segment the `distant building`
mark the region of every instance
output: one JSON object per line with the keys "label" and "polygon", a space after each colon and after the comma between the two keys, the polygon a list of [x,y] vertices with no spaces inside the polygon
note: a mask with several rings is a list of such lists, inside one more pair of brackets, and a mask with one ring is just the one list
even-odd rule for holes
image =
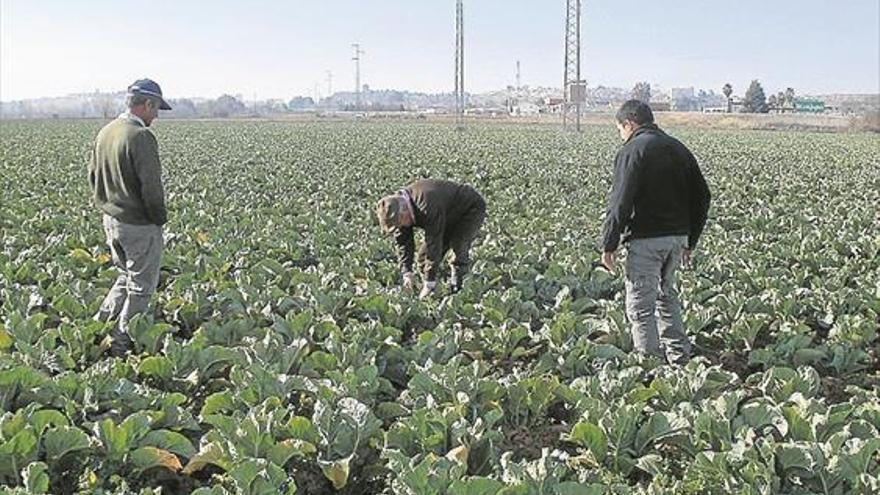
{"label": "distant building", "polygon": [[562,111],[564,104],[564,99],[560,97],[545,97],[543,103],[545,113],[559,113]]}
{"label": "distant building", "polygon": [[501,107],[477,107],[473,108],[469,108],[465,109],[465,115],[481,115],[496,116],[500,116],[508,114],[507,108]]}
{"label": "distant building", "polygon": [[745,101],[741,97],[735,96],[731,98],[730,104],[732,113],[748,113],[746,110]]}
{"label": "distant building", "polygon": [[824,101],[818,99],[802,98],[796,98],[794,103],[795,105],[795,111],[798,113],[822,113],[826,111],[826,106]]}
{"label": "distant building", "polygon": [[671,109],[675,111],[687,112],[690,111],[697,111],[701,109],[702,105],[695,95],[695,91],[693,87],[689,87],[685,88],[671,88]]}
{"label": "distant building", "polygon": [[541,112],[541,107],[533,102],[517,100],[513,100],[508,108],[510,115],[516,116],[527,115],[535,115]]}
{"label": "distant building", "polygon": [[672,111],[672,106],[670,102],[660,101],[650,101],[650,106],[653,111]]}
{"label": "distant building", "polygon": [[681,112],[700,111],[700,106],[699,101],[695,98],[680,98],[676,99],[673,99],[671,103],[671,109],[674,111]]}
{"label": "distant building", "polygon": [[684,88],[671,88],[671,96],[672,100],[689,99],[695,99],[695,91],[693,87],[688,87]]}

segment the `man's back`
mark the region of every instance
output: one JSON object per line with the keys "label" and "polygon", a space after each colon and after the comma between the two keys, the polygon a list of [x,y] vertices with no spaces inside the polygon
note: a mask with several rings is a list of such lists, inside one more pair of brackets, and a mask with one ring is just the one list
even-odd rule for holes
{"label": "man's back", "polygon": [[416,225],[423,227],[425,223],[440,221],[444,222],[454,221],[467,211],[475,204],[483,201],[479,193],[470,186],[449,181],[434,179],[423,179],[414,182],[405,189],[411,197],[415,207]]}
{"label": "man's back", "polygon": [[635,239],[687,234],[691,239],[688,244],[693,247],[702,230],[708,205],[709,191],[695,158],[681,142],[665,133],[654,125],[647,125],[636,130],[618,153],[615,168],[615,186],[612,201],[614,205],[625,205],[619,219],[624,239]]}
{"label": "man's back", "polygon": [[96,139],[92,162],[89,168],[89,177],[96,205],[104,212],[123,222],[133,224],[165,224],[166,214],[156,138],[149,130],[133,120],[121,117],[114,120],[102,128]]}
{"label": "man's back", "polygon": [[425,294],[430,294],[436,282],[437,268],[446,252],[451,249],[454,254],[452,277],[454,287],[460,287],[461,279],[470,264],[469,251],[472,243],[485,219],[486,207],[484,199],[473,187],[444,180],[430,179],[416,180],[400,192],[400,199],[411,208],[412,220],[410,224],[397,228],[395,236],[399,261],[402,273],[411,273],[415,255],[414,227],[421,227],[425,233],[425,242],[419,256],[426,285]]}
{"label": "man's back", "polygon": [[638,187],[636,191],[631,229],[633,238],[688,234],[690,225],[690,178],[696,163],[689,151],[677,140],[658,130],[646,129],[643,133],[636,135],[626,148],[632,147],[632,151],[628,151],[642,154],[643,158],[638,161]]}

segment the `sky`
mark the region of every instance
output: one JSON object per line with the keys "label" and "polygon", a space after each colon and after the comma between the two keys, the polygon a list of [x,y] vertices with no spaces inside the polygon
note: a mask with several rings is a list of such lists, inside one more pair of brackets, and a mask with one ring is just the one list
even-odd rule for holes
{"label": "sky", "polygon": [[[6,101],[96,91],[119,91],[141,76],[156,79],[170,98],[240,94],[246,99],[286,98],[354,89],[353,41],[362,44],[361,81],[374,89],[403,89],[428,92],[450,92],[453,86],[454,0],[218,0],[210,1],[0,0],[0,100]],[[582,26],[582,74],[589,86],[631,87],[643,79],[658,88],[693,86],[717,91],[728,81],[740,95],[752,79],[759,79],[769,95],[792,85],[801,94],[880,92],[880,0],[628,0],[584,0]],[[562,78],[565,0],[464,0],[465,30],[465,87],[470,93],[497,90],[515,83],[516,60],[520,60],[523,85],[560,87]],[[332,72],[332,84],[328,87],[327,71]]]}

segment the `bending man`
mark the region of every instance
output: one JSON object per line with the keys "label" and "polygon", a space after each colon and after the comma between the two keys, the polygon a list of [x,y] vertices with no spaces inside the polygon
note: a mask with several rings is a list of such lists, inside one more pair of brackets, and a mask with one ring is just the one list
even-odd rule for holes
{"label": "bending man", "polygon": [[451,249],[453,253],[450,284],[452,291],[459,291],[470,264],[469,250],[486,217],[486,204],[481,195],[470,186],[457,184],[449,181],[428,179],[414,182],[396,194],[388,196],[378,202],[377,215],[383,231],[394,236],[405,289],[412,289],[414,282],[413,267],[415,246],[413,227],[419,227],[424,230],[425,240],[418,253],[424,282],[420,294],[422,298],[430,296],[437,288],[437,269],[446,252]]}

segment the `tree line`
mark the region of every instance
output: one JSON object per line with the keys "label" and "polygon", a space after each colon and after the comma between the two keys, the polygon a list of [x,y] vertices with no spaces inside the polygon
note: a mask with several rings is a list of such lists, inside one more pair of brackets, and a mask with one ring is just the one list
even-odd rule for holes
{"label": "tree line", "polygon": [[[759,80],[755,79],[751,81],[741,101],[742,111],[746,113],[767,113],[772,110],[784,113],[789,111],[794,112],[796,108],[796,90],[790,86],[783,91],[767,96]],[[651,102],[651,85],[643,81],[635,84],[631,92],[631,98],[645,102]],[[732,113],[734,104],[733,95],[733,87],[730,83],[726,83],[721,90],[727,102],[727,112]]]}

